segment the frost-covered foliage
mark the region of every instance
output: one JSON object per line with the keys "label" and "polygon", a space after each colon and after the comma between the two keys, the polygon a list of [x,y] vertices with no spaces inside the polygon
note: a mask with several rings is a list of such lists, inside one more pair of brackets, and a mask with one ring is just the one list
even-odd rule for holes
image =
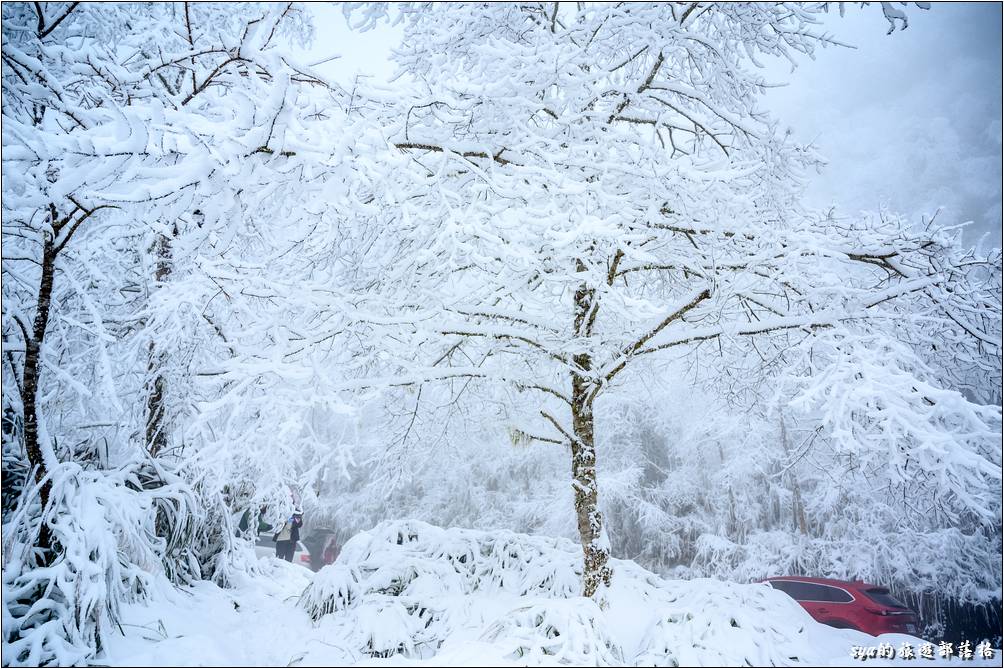
{"label": "frost-covered foliage", "polygon": [[[593,403],[636,358],[680,347],[725,349],[723,374],[701,371],[705,377],[731,377],[748,394],[804,341],[818,361],[829,353],[809,332],[834,330],[859,356],[890,336],[888,308],[904,295],[945,283],[945,272],[929,272],[914,256],[934,243],[902,226],[852,225],[818,218],[797,208],[798,174],[814,157],[782,136],[755,109],[759,83],[743,66],[757,49],[774,54],[811,51],[823,38],[811,33],[811,9],[740,7],[692,13],[666,6],[632,9],[592,6],[548,14],[544,6],[481,8],[444,12],[422,5],[402,8],[408,47],[398,55],[402,67],[422,81],[398,113],[397,148],[424,152],[417,175],[400,172],[407,198],[394,234],[422,251],[402,258],[411,271],[387,276],[386,285],[399,310],[414,314],[407,322],[410,348],[430,355],[402,363],[404,380],[492,379],[520,393],[538,393],[536,406],[513,411],[512,435],[521,440],[571,444],[574,464],[593,448]],[[767,27],[791,40],[737,48],[745,34]],[[850,423],[867,398],[832,405]],[[924,410],[906,403],[905,423],[924,426]],[[933,429],[951,440],[950,427],[934,421]],[[852,448],[872,447],[852,431]],[[552,70],[552,62],[578,62],[581,66]],[[592,481],[576,478],[576,490],[592,490]],[[976,428],[981,443],[992,429]],[[456,395],[469,387],[452,380]]]}
{"label": "frost-covered foliage", "polygon": [[[995,528],[970,521],[951,522],[937,513],[915,514],[915,508],[928,509],[936,497],[918,481],[905,480],[893,487],[882,481],[886,470],[863,469],[809,417],[797,421],[791,408],[765,416],[743,415],[716,397],[672,387],[674,375],[650,374],[621,401],[606,403],[599,416],[612,429],[598,444],[605,457],[599,464],[599,478],[606,483],[603,507],[609,522],[613,555],[632,559],[654,572],[686,577],[708,577],[747,582],[774,575],[791,574],[863,579],[892,587],[902,599],[933,592],[938,599],[996,603],[1000,589],[1000,546]],[[351,482],[329,482],[321,494],[338,502],[314,510],[318,524],[337,528],[345,541],[354,532],[385,519],[409,515],[443,526],[508,527],[518,531],[574,538],[571,491],[564,484],[567,450],[547,444],[512,445],[501,421],[491,422],[485,413],[477,431],[446,431],[434,424],[413,427],[418,436],[412,448],[400,448],[393,463],[384,463],[375,445],[361,444]]]}
{"label": "frost-covered foliage", "polygon": [[566,600],[548,600],[536,602],[514,609],[486,629],[481,636],[484,641],[501,645],[508,658],[528,666],[555,664],[579,666],[618,666],[624,664],[620,648],[612,638],[602,612],[594,600],[583,597],[574,597]]}
{"label": "frost-covered foliage", "polygon": [[[335,564],[322,570],[304,596],[301,604],[316,617],[327,611],[325,602],[331,593],[345,592],[334,601],[345,601],[344,608],[368,593],[420,596],[424,592],[437,592],[426,586],[447,584],[450,591],[491,593],[504,590],[521,596],[538,594],[554,597],[568,597],[578,590],[575,560],[564,560],[562,551],[568,552],[575,546],[566,540],[530,536],[506,531],[446,530],[418,521],[397,522],[387,521],[367,532],[357,533],[343,548]],[[356,586],[345,585],[350,579]]]}
{"label": "frost-covered foliage", "polygon": [[[220,364],[260,356],[265,332],[251,331],[240,339],[241,318],[254,319],[269,298],[235,276],[234,264],[266,262],[269,254],[288,252],[286,232],[263,236],[255,224],[281,213],[274,192],[291,180],[300,181],[322,142],[299,145],[304,117],[317,111],[301,93],[324,84],[284,58],[285,42],[309,39],[310,23],[296,4],[281,5],[14,3],[3,5],[3,279],[4,537],[19,537],[18,550],[5,555],[5,582],[17,584],[11,627],[5,615],[5,643],[16,643],[18,661],[63,663],[70,656],[56,654],[61,642],[76,653],[70,663],[92,658],[127,592],[118,586],[122,573],[161,571],[176,583],[206,578],[223,584],[248,568],[246,543],[235,538],[242,513],[269,503],[276,518],[291,504],[289,489],[314,455],[292,438],[287,451],[261,437],[259,424],[238,412],[254,398],[274,389],[264,420],[292,413],[278,402],[282,383],[265,384],[247,370],[227,378]],[[96,507],[129,507],[128,528],[112,513],[82,513],[66,500],[94,498]],[[319,399],[302,411],[331,410],[329,399]],[[286,429],[303,429],[300,417],[291,414]],[[87,585],[97,577],[109,583],[102,591]],[[299,404],[303,388],[287,393]],[[116,555],[112,539],[127,543]],[[79,565],[92,552],[92,568]]]}
{"label": "frost-covered foliage", "polygon": [[814,653],[805,631],[814,624],[792,600],[763,585],[739,585],[701,579],[689,582],[664,580],[627,561],[613,560],[616,577],[602,605],[578,595],[581,570],[578,547],[572,541],[498,531],[447,530],[416,521],[386,522],[349,540],[335,564],[321,569],[298,603],[325,629],[344,636],[362,654],[383,657],[399,654],[411,658],[429,658],[464,639],[486,644],[500,657],[522,665],[561,664],[596,666],[637,665],[677,666],[745,663],[760,666],[811,662]]}
{"label": "frost-covered foliage", "polygon": [[658,603],[653,619],[644,634],[634,663],[639,666],[725,666],[740,663],[747,666],[778,666],[804,661],[815,653],[802,633],[804,626],[791,630],[789,619],[783,622],[771,610],[780,608],[773,593],[757,586],[739,587],[718,581],[699,579],[688,582],[687,588],[677,587],[673,594]]}
{"label": "frost-covered foliage", "polygon": [[[718,399],[720,409],[746,417],[735,429],[777,440],[777,411],[815,434],[826,465],[847,473],[847,484],[799,485],[809,504],[849,510],[835,533],[847,538],[865,523],[878,534],[900,513],[916,533],[957,524],[967,536],[999,537],[1000,408],[992,404],[1000,377],[1000,253],[980,257],[959,247],[957,231],[932,222],[912,223],[891,215],[852,217],[808,210],[799,203],[806,173],[820,163],[815,152],[784,133],[759,105],[766,83],[756,71],[761,56],[797,59],[833,42],[815,23],[824,6],[810,4],[620,5],[605,3],[440,6],[426,3],[378,4],[346,12],[364,30],[387,17],[403,26],[403,43],[394,56],[403,74],[393,101],[380,90],[360,92],[360,105],[383,124],[391,145],[373,159],[398,168],[371,191],[375,207],[350,214],[381,233],[394,269],[375,278],[359,310],[386,384],[418,387],[391,400],[406,428],[375,467],[400,472],[401,452],[428,450],[419,415],[460,419],[488,412],[516,445],[566,449],[572,464],[573,509],[586,563],[585,593],[604,581],[608,534],[601,510],[628,501],[631,516],[650,517],[644,496],[602,500],[605,449],[621,438],[617,416],[646,378],[665,373]],[[721,446],[718,464],[739,479],[739,465],[757,467],[740,449]],[[736,485],[719,490],[737,532],[744,498]],[[702,455],[698,444],[683,444],[679,456],[692,463]],[[934,492],[934,518],[918,503]],[[873,509],[888,508],[879,528]],[[716,524],[697,533],[721,536]],[[982,556],[999,554],[992,540]],[[457,438],[442,427],[438,439]]]}
{"label": "frost-covered foliage", "polygon": [[[414,554],[394,565],[346,550],[349,562],[322,575],[303,606],[324,620],[352,609],[366,620],[397,619],[393,628],[359,627],[351,645],[373,655],[431,652],[457,615],[423,599],[439,587],[524,597],[603,593],[611,550],[661,569],[746,579],[784,570],[862,576],[981,601],[999,588],[1000,504],[1001,255],[962,250],[952,229],[930,222],[919,227],[889,214],[849,218],[800,206],[804,174],[820,161],[760,110],[759,57],[805,57],[833,40],[817,29],[815,4],[404,4],[348,10],[363,28],[390,16],[405,29],[395,89],[340,90],[290,58],[283,42],[309,39],[310,22],[297,4],[127,3],[3,4],[3,522],[15,549],[5,553],[5,634],[20,661],[89,661],[143,574],[161,571],[176,584],[204,578],[231,585],[250,569],[244,539],[302,502],[312,525],[331,519],[343,535],[387,517],[419,517],[445,524],[530,530],[579,539],[585,560],[554,563],[555,549],[527,539],[468,537],[468,553]],[[599,632],[587,650],[555,647],[547,638],[594,634],[598,610],[535,602],[503,632],[546,640],[506,651],[536,658],[552,652],[584,662],[624,660]],[[101,512],[62,518],[77,498]],[[883,6],[886,18],[905,27],[905,13]]]}
{"label": "frost-covered foliage", "polygon": [[[191,553],[195,545],[184,528],[198,525],[201,513],[187,483],[147,461],[127,464],[114,470],[88,470],[73,462],[62,463],[49,474],[53,484],[47,508],[38,509],[37,490],[25,490],[18,507],[3,524],[3,641],[5,661],[17,665],[55,664],[66,667],[85,663],[98,650],[119,621],[120,605],[144,598],[159,573],[200,578],[198,559]],[[53,558],[42,568],[37,568],[38,536],[43,523],[51,529]]]}
{"label": "frost-covered foliage", "polygon": [[[318,139],[301,146],[305,117],[318,111],[303,89],[323,85],[285,60],[282,37],[305,38],[311,30],[297,5],[245,4],[238,8],[202,3],[125,6],[113,4],[45,7],[52,30],[40,37],[34,8],[26,4],[4,6],[5,186],[4,333],[11,343],[39,338],[33,330],[47,229],[60,225],[50,253],[56,278],[42,350],[44,393],[39,430],[63,441],[107,444],[112,462],[138,438],[143,449],[173,457],[200,452],[199,469],[207,488],[219,490],[225,482],[275,480],[255,498],[287,501],[286,481],[296,478],[298,464],[311,458],[302,435],[304,413],[344,410],[344,405],[321,397],[285,420],[280,395],[302,402],[303,386],[285,387],[281,369],[260,363],[264,344],[289,337],[281,328],[301,329],[296,319],[272,312],[270,306],[294,293],[277,275],[302,277],[314,256],[306,253],[297,272],[268,260],[290,254],[302,230],[263,225],[269,221],[313,218],[276,193],[292,181],[310,190],[318,155],[329,156],[333,147]],[[268,442],[251,436],[264,421],[282,425]],[[223,441],[244,442],[239,461],[226,449],[201,447]],[[301,299],[287,310],[308,321],[319,316]],[[268,395],[276,412],[259,414],[256,398]],[[18,411],[22,402],[6,384],[7,405]],[[19,376],[24,363],[16,355],[5,360]],[[276,276],[247,270],[249,266],[274,267]],[[310,288],[301,282],[294,290],[309,296]]]}
{"label": "frost-covered foliage", "polygon": [[[384,657],[398,653],[427,658],[436,652],[445,639],[469,623],[464,614],[463,596],[493,598],[505,596],[559,598],[573,597],[580,589],[581,572],[572,542],[498,531],[445,530],[417,521],[383,523],[369,532],[359,533],[344,546],[335,564],[322,568],[300,598],[300,605],[316,620],[333,613],[351,617],[355,647],[365,654]],[[576,598],[568,602],[542,603],[497,623],[483,633],[484,640],[515,644],[508,653],[529,663],[551,654],[576,665],[585,662],[613,664],[617,651],[608,643],[593,647],[593,640],[605,634],[595,618],[581,614],[582,603]]]}
{"label": "frost-covered foliage", "polygon": [[[314,619],[300,606],[298,596],[316,575],[296,565],[270,558],[261,560],[261,573],[224,590],[206,581],[161,593],[151,603],[128,605],[124,611],[132,623],[110,641],[105,662],[111,666],[154,666],[170,656],[177,664],[263,666],[558,666],[589,666],[613,661],[618,666],[771,666],[847,666],[853,646],[891,645],[894,650],[908,642],[916,651],[921,640],[907,635],[884,635],[878,639],[853,630],[836,629],[816,623],[797,604],[770,587],[703,580],[689,582],[661,579],[627,561],[613,561],[617,572],[604,609],[591,599],[517,595],[497,590],[487,596],[459,591],[429,592],[426,598],[436,613],[455,614],[447,638],[441,639],[444,628],[435,624],[422,630],[423,619],[407,613],[407,604],[393,595],[371,594],[367,603]],[[555,553],[557,562],[576,559],[577,545],[566,542]],[[1001,657],[998,650],[993,660],[953,660],[952,666],[995,666]],[[450,543],[469,536],[466,530],[449,530],[439,537]],[[407,522],[409,532],[428,530]],[[437,651],[430,639],[443,640]],[[393,560],[393,549],[384,553]]]}

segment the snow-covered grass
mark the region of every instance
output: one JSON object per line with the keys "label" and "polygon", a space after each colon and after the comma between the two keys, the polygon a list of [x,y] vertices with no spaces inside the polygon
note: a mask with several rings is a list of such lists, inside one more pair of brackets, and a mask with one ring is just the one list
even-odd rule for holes
{"label": "snow-covered grass", "polygon": [[[706,665],[847,665],[854,646],[876,646],[883,641],[898,649],[904,641],[918,646],[922,640],[902,635],[873,636],[821,626],[785,595],[761,584],[738,584],[709,580],[667,581],[628,561],[613,560],[614,579],[601,604],[578,596],[579,548],[570,541],[497,531],[446,530],[415,521],[385,523],[348,541],[336,563],[314,574],[302,567],[263,557],[260,575],[237,580],[229,590],[204,582],[185,589],[165,589],[146,604],[128,605],[122,613],[124,636],[111,637],[102,663],[114,665],[270,665],[274,666],[365,665]],[[898,663],[934,667],[945,660],[894,661]],[[981,664],[999,667],[999,658]]]}

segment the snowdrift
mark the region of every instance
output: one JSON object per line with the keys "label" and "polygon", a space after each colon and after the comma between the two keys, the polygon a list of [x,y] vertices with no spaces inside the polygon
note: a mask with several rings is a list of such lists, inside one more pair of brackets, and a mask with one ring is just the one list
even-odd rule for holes
{"label": "snowdrift", "polygon": [[[818,625],[791,598],[764,585],[741,585],[705,579],[685,582],[664,580],[629,561],[613,560],[614,580],[602,606],[579,596],[581,551],[572,541],[511,533],[438,528],[418,521],[387,522],[348,541],[336,562],[318,572],[297,603],[319,624],[345,630],[353,647],[370,658],[428,659],[434,656],[442,663],[486,663],[598,665],[784,665],[815,663],[833,656],[832,642],[822,649],[816,637],[838,631]],[[852,642],[843,642],[841,654],[848,658]]]}

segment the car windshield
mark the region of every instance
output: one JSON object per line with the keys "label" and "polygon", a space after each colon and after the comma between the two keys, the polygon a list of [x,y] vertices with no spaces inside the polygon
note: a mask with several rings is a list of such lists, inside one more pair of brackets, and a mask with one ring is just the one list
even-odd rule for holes
{"label": "car windshield", "polygon": [[872,588],[864,591],[867,596],[873,601],[879,604],[890,607],[899,608],[907,608],[904,604],[890,594],[889,590],[885,588]]}
{"label": "car windshield", "polygon": [[853,601],[852,597],[843,589],[822,584],[800,581],[774,580],[769,582],[776,589],[783,591],[797,601],[846,603]]}

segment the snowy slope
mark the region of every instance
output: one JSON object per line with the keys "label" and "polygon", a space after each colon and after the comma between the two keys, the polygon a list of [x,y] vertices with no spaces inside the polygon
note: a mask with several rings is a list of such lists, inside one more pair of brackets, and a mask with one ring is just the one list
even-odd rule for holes
{"label": "snowy slope", "polygon": [[[382,524],[348,541],[336,563],[313,575],[303,567],[263,558],[261,576],[250,577],[230,591],[205,583],[186,590],[165,589],[154,605],[135,606],[124,611],[123,636],[113,639],[102,663],[121,665],[181,664],[186,665],[534,665],[831,665],[850,664],[852,646],[920,644],[919,638],[888,634],[878,639],[854,631],[833,629],[816,623],[788,596],[759,584],[742,585],[711,580],[667,581],[628,561],[614,560],[614,580],[603,607],[577,596],[579,549],[569,541],[497,531],[446,530],[415,521]],[[945,661],[897,662],[932,667]],[[999,667],[999,659],[981,663]]]}

